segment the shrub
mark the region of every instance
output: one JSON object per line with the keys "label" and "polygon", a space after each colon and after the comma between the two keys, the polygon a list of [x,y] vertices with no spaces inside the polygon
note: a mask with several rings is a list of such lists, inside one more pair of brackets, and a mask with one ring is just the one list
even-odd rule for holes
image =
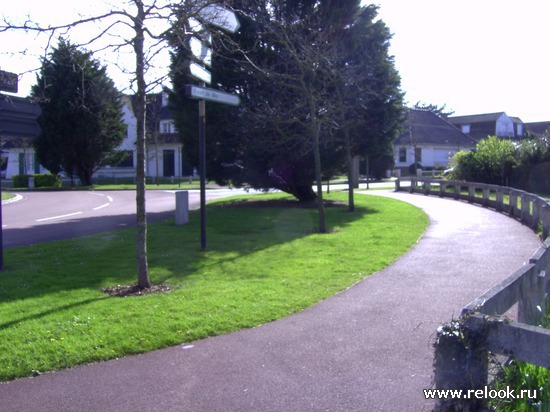
{"label": "shrub", "polygon": [[454,156],[451,161],[451,171],[448,176],[450,180],[463,180],[468,181],[475,182],[479,180],[478,175],[478,168],[476,164],[475,153],[472,151],[458,151]]}
{"label": "shrub", "polygon": [[62,181],[60,176],[56,174],[38,174],[34,175],[33,174],[35,187],[39,188],[40,187],[47,187],[60,188],[62,184]]}
{"label": "shrub", "polygon": [[13,183],[13,187],[16,188],[26,188],[30,185],[28,183],[29,175],[13,175],[12,177]]}
{"label": "shrub", "polygon": [[452,163],[453,169],[452,178],[459,180],[466,180],[476,182],[501,185],[507,185],[511,182],[512,171],[517,162],[515,158],[516,150],[514,143],[509,140],[502,140],[495,136],[490,136],[478,143],[475,150],[468,152],[457,152],[453,158]]}

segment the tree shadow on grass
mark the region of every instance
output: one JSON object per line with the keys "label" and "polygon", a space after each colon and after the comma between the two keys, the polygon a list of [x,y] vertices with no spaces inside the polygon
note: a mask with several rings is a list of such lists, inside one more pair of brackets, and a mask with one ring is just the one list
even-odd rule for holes
{"label": "tree shadow on grass", "polygon": [[[159,282],[169,282],[172,276],[179,277],[212,266],[235,262],[249,255],[267,250],[278,245],[287,244],[291,245],[294,241],[312,236],[330,236],[335,232],[343,231],[349,225],[368,216],[379,212],[375,209],[359,205],[354,212],[348,212],[346,203],[339,201],[330,201],[326,202],[327,233],[318,234],[318,218],[316,204],[305,205],[293,200],[282,199],[280,200],[236,200],[210,205],[207,215],[207,247],[205,253],[199,250],[200,229],[197,222],[199,215],[191,216],[192,223],[179,232],[168,227],[164,227],[169,231],[152,235],[150,246],[150,268],[160,267],[169,273],[155,279]],[[170,237],[173,241],[168,245],[160,239]],[[255,276],[260,278],[265,275],[259,269]],[[178,260],[172,258],[179,254]],[[154,229],[163,229],[161,225]],[[171,230],[176,235],[170,236]],[[248,270],[246,276],[251,276]]]}
{"label": "tree shadow on grass", "polygon": [[[317,234],[317,209],[312,205],[304,205],[290,199],[270,200],[253,200],[232,199],[222,202],[209,204],[207,208],[207,252],[200,251],[200,228],[198,211],[190,212],[190,223],[184,226],[175,226],[171,213],[149,214],[148,221],[158,221],[149,226],[148,255],[151,274],[152,282],[158,284],[175,283],[175,288],[188,276],[209,265],[217,265],[235,261],[248,255],[279,245]],[[100,233],[95,235],[7,250],[5,271],[0,274],[0,302],[15,301],[79,289],[91,289],[100,293],[100,288],[135,283],[135,228]],[[348,212],[345,203],[338,201],[328,201],[326,210],[328,231],[338,231],[370,214],[376,214],[377,210],[360,206],[352,213]],[[103,229],[109,227],[109,221],[87,218],[69,225],[61,223],[51,226],[51,230],[60,230],[64,227],[76,235],[79,225],[95,225]],[[128,224],[135,216],[130,214],[127,218]]]}

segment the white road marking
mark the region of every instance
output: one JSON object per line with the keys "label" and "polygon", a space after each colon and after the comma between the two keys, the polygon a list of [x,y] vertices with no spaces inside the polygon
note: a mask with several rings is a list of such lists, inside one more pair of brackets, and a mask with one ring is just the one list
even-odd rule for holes
{"label": "white road marking", "polygon": [[94,211],[99,210],[106,207],[110,206],[110,203],[105,203],[107,204],[104,204],[100,206],[93,208]]}
{"label": "white road marking", "polygon": [[39,219],[36,220],[36,222],[42,222],[51,220],[60,219],[67,217],[78,215],[84,213],[80,211],[78,212],[72,213],[64,215],[57,216]]}
{"label": "white road marking", "polygon": [[[75,216],[83,213],[82,211],[78,211],[78,212],[71,213],[63,215],[56,216],[39,219],[35,220],[37,222],[43,222],[51,220],[62,219],[68,217]],[[97,196],[108,197],[106,198],[110,201],[109,202],[91,209],[95,211],[108,207],[114,201],[112,197],[110,196],[106,196],[103,194],[90,192],[89,194]]]}

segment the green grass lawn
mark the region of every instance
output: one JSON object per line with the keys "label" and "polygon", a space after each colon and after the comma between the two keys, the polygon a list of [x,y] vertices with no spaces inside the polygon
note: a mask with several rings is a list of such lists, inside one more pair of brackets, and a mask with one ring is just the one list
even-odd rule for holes
{"label": "green grass lawn", "polygon": [[15,197],[15,195],[11,193],[3,192],[1,194],[1,199],[2,201],[11,199]]}
{"label": "green grass lawn", "polygon": [[[317,210],[301,208],[282,194],[218,201],[208,205],[208,243],[206,252],[200,252],[198,214],[192,212],[190,225],[176,227],[172,220],[149,225],[149,262],[151,281],[169,285],[173,288],[171,292],[121,298],[105,295],[100,289],[115,285],[135,282],[135,231],[131,229],[101,234],[89,237],[5,250],[5,271],[0,273],[0,381],[151,350],[256,326],[297,312],[352,285],[361,279],[385,267],[413,245],[427,227],[428,219],[422,211],[404,202],[372,196],[356,195],[357,212],[349,214],[345,205],[327,207],[328,234],[316,234]],[[329,199],[344,202],[346,194],[330,194]],[[285,203],[273,201],[287,198]]]}

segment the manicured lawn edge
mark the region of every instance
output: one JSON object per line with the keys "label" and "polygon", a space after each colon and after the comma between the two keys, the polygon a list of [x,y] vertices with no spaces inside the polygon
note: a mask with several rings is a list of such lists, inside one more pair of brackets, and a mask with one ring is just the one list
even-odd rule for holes
{"label": "manicured lawn edge", "polygon": [[172,219],[149,226],[149,263],[152,282],[171,285],[172,291],[160,294],[121,298],[107,296],[99,289],[118,284],[135,282],[134,229],[129,229],[77,239],[5,250],[5,271],[0,274],[0,381],[148,351],[260,325],[297,312],[349,287],[363,278],[382,269],[414,245],[427,227],[428,218],[420,209],[400,201],[372,196],[356,196],[357,212],[349,213],[344,203],[346,194],[332,194],[327,198],[339,204],[327,208],[328,234],[316,234],[316,210],[301,208],[280,193],[217,201],[208,205],[208,243],[206,252],[200,252],[198,215],[192,212],[190,225],[176,227]]}

